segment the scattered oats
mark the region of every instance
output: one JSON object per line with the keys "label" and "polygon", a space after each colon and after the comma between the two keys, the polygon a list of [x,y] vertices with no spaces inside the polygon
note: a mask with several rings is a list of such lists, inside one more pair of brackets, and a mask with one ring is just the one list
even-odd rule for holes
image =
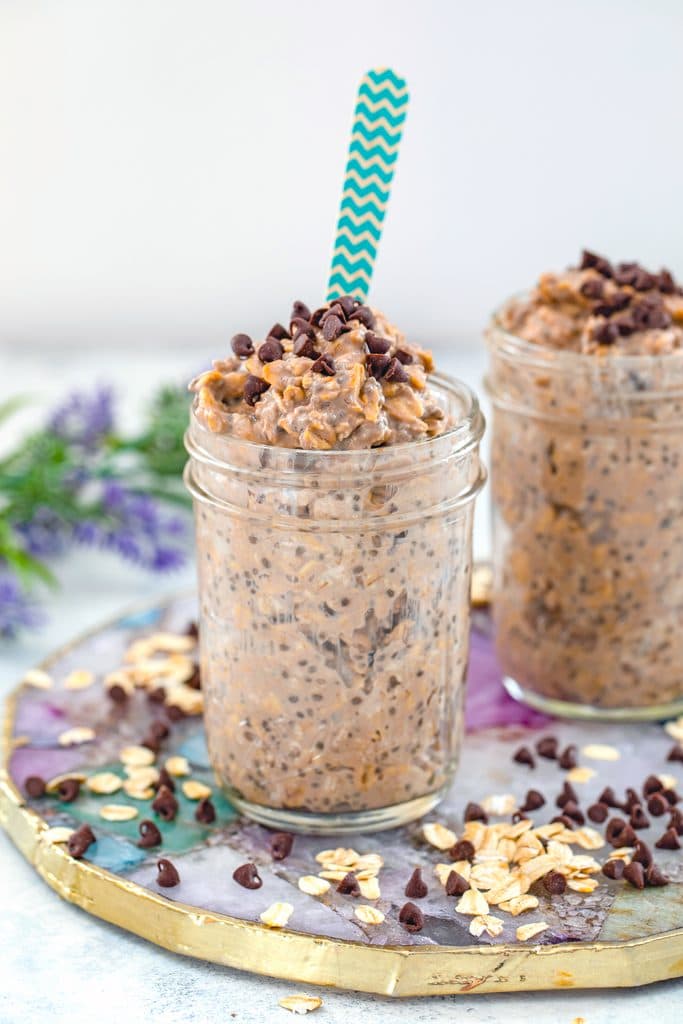
{"label": "scattered oats", "polygon": [[565,829],[564,825],[559,822],[549,822],[551,823],[534,828],[532,833],[542,839],[548,839],[564,831]]}
{"label": "scattered oats", "polygon": [[81,726],[77,726],[66,730],[58,736],[58,744],[65,747],[83,744],[90,742],[95,738],[95,732],[91,727]]}
{"label": "scattered oats", "polygon": [[123,789],[126,794],[133,799],[140,800],[148,800],[152,798],[155,792],[153,788],[146,783],[135,778],[127,778],[123,784]]}
{"label": "scattered oats", "polygon": [[86,781],[87,788],[92,792],[96,794],[105,794],[109,795],[118,791],[123,785],[122,779],[117,775],[112,772],[99,772],[88,777]]}
{"label": "scattered oats", "polygon": [[585,849],[592,850],[599,849],[605,846],[605,841],[598,831],[588,826],[585,826],[575,831],[573,841],[577,845]]}
{"label": "scattered oats", "polygon": [[326,893],[330,888],[330,883],[322,878],[310,875],[302,876],[298,879],[298,888],[305,893],[314,896],[320,896]]}
{"label": "scattered oats", "polygon": [[540,854],[544,853],[544,848],[537,836],[532,833],[525,833],[517,842],[514,856],[512,862],[520,864],[532,859]]}
{"label": "scattered oats", "polygon": [[579,784],[588,782],[597,774],[595,770],[589,767],[581,766],[576,766],[576,767],[568,771],[565,776],[566,780],[570,782]]}
{"label": "scattered oats", "polygon": [[116,822],[123,822],[131,820],[138,816],[138,812],[137,808],[126,805],[108,804],[101,807],[99,813],[100,817],[107,821]]}
{"label": "scattered oats", "polygon": [[75,670],[68,675],[65,680],[65,688],[69,690],[81,690],[89,687],[95,682],[95,674],[88,670]]}
{"label": "scattered oats", "polygon": [[172,776],[179,777],[191,774],[188,760],[183,756],[178,755],[167,758],[165,765],[166,771]]}
{"label": "scattered oats", "polygon": [[518,839],[532,828],[534,822],[530,819],[523,819],[516,823],[505,827],[504,837],[510,839]]}
{"label": "scattered oats", "polygon": [[539,855],[532,859],[520,865],[519,869],[522,875],[532,883],[536,881],[552,870],[556,870],[556,861],[553,857],[547,855]]}
{"label": "scattered oats", "polygon": [[593,858],[586,855],[574,855],[568,865],[573,873],[596,873],[600,871],[601,865]]}
{"label": "scattered oats", "polygon": [[615,747],[605,744],[590,744],[581,748],[581,753],[586,757],[593,760],[614,761],[619,760],[621,756],[620,751]]}
{"label": "scattered oats", "polygon": [[169,706],[175,706],[179,708],[188,716],[193,716],[200,715],[203,711],[204,704],[202,692],[191,687],[183,685],[174,686],[166,690],[165,703]]}
{"label": "scattered oats", "polygon": [[477,851],[482,845],[485,841],[489,830],[482,822],[474,821],[465,823],[463,837],[469,840]]}
{"label": "scattered oats", "polygon": [[622,860],[626,864],[630,863],[633,852],[633,848],[627,847],[613,849],[608,856],[608,860],[617,859]]}
{"label": "scattered oats", "polygon": [[527,911],[537,909],[539,902],[536,896],[529,894],[525,894],[512,898],[513,899],[498,904],[500,910],[504,910],[514,916],[516,916]]}
{"label": "scattered oats", "polygon": [[547,849],[547,853],[555,862],[557,866],[565,863],[569,863],[572,857],[571,851],[567,845],[558,839],[553,839],[548,842]]}
{"label": "scattered oats", "polygon": [[470,934],[476,937],[480,937],[485,932],[491,937],[495,937],[501,934],[505,923],[499,918],[488,914],[474,917],[470,923],[469,930]]}
{"label": "scattered oats", "polygon": [[46,690],[52,688],[53,684],[52,678],[46,671],[39,669],[31,669],[24,674],[22,681],[23,684],[34,688]]}
{"label": "scattered oats", "polygon": [[487,813],[496,816],[504,816],[512,814],[517,809],[517,802],[512,794],[502,794],[498,795],[492,795],[487,797],[483,800],[481,805]]}
{"label": "scattered oats", "polygon": [[192,650],[196,645],[196,640],[192,637],[185,635],[169,633],[157,633],[140,639],[134,642],[128,649],[124,659],[129,662],[136,662],[146,658],[156,653],[180,653]]}
{"label": "scattered oats", "polygon": [[159,770],[154,766],[146,766],[126,765],[124,768],[125,773],[131,781],[134,781],[139,787],[151,787],[156,783],[159,777]]}
{"label": "scattered oats", "polygon": [[134,693],[134,682],[130,675],[129,670],[118,670],[107,674],[104,678],[104,686],[107,691],[111,690],[115,686],[119,686],[129,698]]}
{"label": "scattered oats", "polygon": [[455,908],[456,912],[466,915],[476,916],[481,915],[487,915],[489,911],[489,905],[485,897],[475,888],[470,888],[461,896],[459,901]]}
{"label": "scattered oats", "polygon": [[431,845],[442,851],[448,849],[454,845],[457,839],[455,833],[438,822],[431,822],[424,825],[422,831],[424,839]]}
{"label": "scattered oats", "polygon": [[338,848],[334,849],[326,849],[318,853],[315,858],[317,862],[325,865],[329,863],[334,865],[351,867],[355,865],[359,858],[359,854],[354,850],[350,848]]}
{"label": "scattered oats", "polygon": [[198,800],[205,799],[211,796],[213,790],[209,786],[197,780],[190,779],[182,783],[182,791],[186,798],[190,800]]}
{"label": "scattered oats", "polygon": [[675,789],[677,782],[676,777],[665,773],[661,773],[657,777],[662,784],[665,789]]}
{"label": "scattered oats", "polygon": [[509,876],[507,861],[500,864],[487,864],[478,863],[473,866],[471,870],[470,878],[473,884],[480,889],[494,889],[505,884]]}
{"label": "scattered oats", "polygon": [[323,1002],[321,998],[300,993],[285,997],[279,1000],[278,1005],[296,1014],[305,1014],[313,1011],[319,1008]]}
{"label": "scattered oats", "polygon": [[518,941],[522,942],[534,937],[544,931],[549,927],[546,922],[535,922],[519,926],[516,930],[516,937]]}
{"label": "scattered oats", "polygon": [[155,755],[153,751],[148,748],[143,746],[132,745],[124,748],[120,751],[119,756],[122,763],[129,766],[138,767],[148,766],[152,765],[155,759]]}
{"label": "scattered oats", "polygon": [[46,783],[46,792],[52,793],[57,791],[61,783],[72,778],[80,783],[86,782],[87,778],[86,774],[81,772],[65,772],[54,777]]}
{"label": "scattered oats", "polygon": [[683,743],[683,715],[674,720],[665,724],[665,729],[668,734],[675,739]]}
{"label": "scattered oats", "polygon": [[372,853],[363,855],[357,858],[354,868],[355,873],[359,878],[361,873],[368,872],[376,874],[384,865],[384,859],[378,854]]}
{"label": "scattered oats", "polygon": [[348,873],[348,869],[344,868],[338,868],[336,869],[323,870],[319,872],[319,877],[323,879],[328,879],[332,881],[341,881]]}
{"label": "scattered oats", "polygon": [[286,926],[294,910],[293,906],[287,902],[273,902],[265,911],[260,914],[260,920],[269,927],[276,928],[282,928]]}
{"label": "scattered oats", "polygon": [[592,893],[597,888],[598,883],[595,879],[576,876],[567,880],[567,887],[577,892],[584,893]]}
{"label": "scattered oats", "polygon": [[460,861],[453,863],[439,863],[434,866],[434,871],[440,883],[445,887],[448,878],[451,872],[454,871],[469,882],[472,866],[469,861]]}
{"label": "scattered oats", "polygon": [[508,838],[499,840],[497,849],[499,854],[507,861],[510,861],[514,858],[516,850],[516,843],[514,839]]}
{"label": "scattered oats", "polygon": [[360,905],[354,909],[354,915],[363,923],[370,925],[376,925],[380,924],[385,920],[385,916],[378,908],[365,905]]}
{"label": "scattered oats", "polygon": [[380,890],[378,881],[376,877],[361,879],[357,876],[361,896],[367,900],[375,900],[380,898]]}
{"label": "scattered oats", "polygon": [[50,845],[59,844],[67,842],[75,830],[65,826],[55,826],[40,833],[39,837],[40,841]]}
{"label": "scattered oats", "polygon": [[487,902],[495,906],[526,894],[530,886],[530,882],[525,877],[514,877],[510,876],[508,882],[496,890],[487,893]]}

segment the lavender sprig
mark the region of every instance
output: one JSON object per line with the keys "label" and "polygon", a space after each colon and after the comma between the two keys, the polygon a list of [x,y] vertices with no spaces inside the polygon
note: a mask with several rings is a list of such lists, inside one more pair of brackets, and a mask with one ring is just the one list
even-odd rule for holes
{"label": "lavender sprig", "polygon": [[14,639],[23,629],[31,629],[41,625],[44,620],[44,615],[22,586],[19,577],[5,566],[0,564],[0,639]]}

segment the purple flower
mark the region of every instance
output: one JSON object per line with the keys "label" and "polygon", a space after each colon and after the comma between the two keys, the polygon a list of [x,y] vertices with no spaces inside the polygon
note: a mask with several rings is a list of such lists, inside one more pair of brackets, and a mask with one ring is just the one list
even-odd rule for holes
{"label": "purple flower", "polygon": [[82,392],[73,392],[64,403],[56,408],[48,422],[48,428],[61,438],[69,443],[90,448],[96,447],[100,440],[113,429],[113,393],[110,387],[99,386],[92,395]]}
{"label": "purple flower", "polygon": [[16,575],[8,569],[6,565],[0,563],[0,638],[7,639],[13,638],[24,628],[34,628],[43,622],[43,616],[40,610],[36,605],[22,589],[20,582]]}
{"label": "purple flower", "polygon": [[41,558],[58,555],[64,552],[70,535],[70,530],[58,514],[47,506],[37,506],[32,518],[27,522],[17,524],[15,528],[22,538],[26,549],[34,556]]}

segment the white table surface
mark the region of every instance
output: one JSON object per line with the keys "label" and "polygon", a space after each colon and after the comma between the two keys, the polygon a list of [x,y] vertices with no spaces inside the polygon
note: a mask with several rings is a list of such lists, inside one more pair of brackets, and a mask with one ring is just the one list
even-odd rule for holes
{"label": "white table surface", "polygon": [[[279,998],[305,988],[294,983],[258,977],[176,956],[104,923],[59,900],[24,861],[4,834],[0,832],[0,1024],[56,1022],[107,1024],[227,1024],[231,1021],[257,1023],[294,1019],[276,1005]],[[646,1016],[663,1024],[683,1019],[683,982],[674,981],[632,990],[557,992],[399,1000],[305,987],[322,995],[325,1006],[310,1019],[316,1022],[442,1022],[460,1019],[476,1022],[551,1022],[559,1024],[620,1024]],[[192,568],[159,580],[123,564],[111,556],[79,552],[56,565],[63,589],[46,603],[51,619],[45,628],[12,644],[0,645],[0,697],[10,689],[25,670],[71,636],[117,613],[125,605],[159,597],[193,583]],[[55,403],[66,390],[96,382],[113,382],[120,394],[123,422],[133,422],[155,383],[185,378],[205,364],[208,354],[198,350],[198,358],[173,350],[162,353],[119,350],[38,350],[11,351],[0,348],[0,402],[18,390],[37,395],[40,403]],[[438,352],[439,364],[480,390],[485,357],[474,343],[471,352]],[[482,500],[476,521],[475,554],[485,558],[489,544],[487,500]],[[37,412],[30,409],[0,433],[0,451]]]}

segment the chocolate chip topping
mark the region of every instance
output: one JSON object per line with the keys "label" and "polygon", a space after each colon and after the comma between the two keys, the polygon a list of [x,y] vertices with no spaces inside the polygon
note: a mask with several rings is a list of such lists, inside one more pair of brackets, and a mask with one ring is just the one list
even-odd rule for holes
{"label": "chocolate chip topping", "polygon": [[152,848],[161,844],[162,838],[160,831],[154,822],[145,818],[139,824],[138,829],[140,836],[137,846],[143,849]]}
{"label": "chocolate chip topping", "polygon": [[522,746],[513,754],[513,760],[517,763],[527,765],[531,768],[535,768],[535,760],[531,752],[527,746]]}
{"label": "chocolate chip topping", "polygon": [[235,335],[231,340],[231,346],[234,353],[239,359],[245,359],[254,353],[254,346],[251,338],[245,334],[241,333]]}
{"label": "chocolate chip topping", "polygon": [[170,789],[166,786],[161,786],[158,791],[156,796],[151,805],[153,810],[165,821],[169,822],[174,820],[177,814],[178,808],[178,802]]}
{"label": "chocolate chip topping", "polygon": [[447,877],[445,888],[446,895],[451,896],[460,896],[471,887],[469,883],[461,874],[452,869]]}
{"label": "chocolate chip topping", "polygon": [[650,814],[655,817],[659,817],[668,812],[670,805],[665,796],[661,793],[654,793],[648,800],[647,807]]}
{"label": "chocolate chip topping", "polygon": [[177,722],[186,717],[184,710],[179,706],[171,704],[166,707],[166,714],[171,721]]}
{"label": "chocolate chip topping", "polygon": [[413,872],[404,890],[405,894],[409,899],[422,898],[426,896],[428,892],[428,888],[422,877],[421,870],[418,866]]}
{"label": "chocolate chip topping", "polygon": [[643,784],[642,791],[644,796],[648,797],[655,793],[660,792],[665,788],[657,776],[650,774],[645,780]]}
{"label": "chocolate chip topping", "polygon": [[216,819],[216,813],[215,808],[212,802],[209,798],[203,798],[198,803],[195,813],[195,820],[200,823],[205,825],[212,824]]}
{"label": "chocolate chip topping", "polygon": [[570,770],[577,766],[577,749],[575,745],[570,744],[565,749],[559,758],[558,761],[560,767],[565,770]]}
{"label": "chocolate chip topping", "polygon": [[246,379],[245,383],[243,396],[246,403],[251,406],[255,405],[261,395],[269,389],[270,385],[264,380],[255,375],[249,374]]}
{"label": "chocolate chip topping", "polygon": [[613,270],[611,265],[608,260],[588,250],[583,250],[580,266],[580,269],[594,269],[603,276],[609,278],[613,276]]}
{"label": "chocolate chip topping", "polygon": [[645,874],[643,866],[639,862],[633,861],[624,867],[623,874],[623,878],[632,886],[640,890],[644,889],[645,885]]}
{"label": "chocolate chip topping", "polygon": [[395,357],[398,361],[404,365],[411,365],[414,361],[413,355],[409,352],[403,349],[398,348],[395,353]]}
{"label": "chocolate chip topping", "polygon": [[340,306],[346,319],[350,319],[352,312],[355,317],[361,308],[368,308],[366,307],[361,307],[358,301],[352,296],[348,295],[344,295],[335,300],[335,303]]}
{"label": "chocolate chip topping", "polygon": [[315,339],[315,335],[311,327],[310,332],[303,330],[297,333],[294,340],[293,349],[295,355],[308,358],[315,360],[320,356],[320,351],[316,348]]}
{"label": "chocolate chip topping", "polygon": [[392,361],[390,355],[378,353],[369,353],[365,360],[366,368],[369,374],[377,379],[381,379],[386,373]]}
{"label": "chocolate chip topping", "polygon": [[576,803],[572,800],[568,800],[564,805],[562,809],[563,816],[570,818],[575,823],[581,826],[585,824],[585,816]]}
{"label": "chocolate chip topping", "polygon": [[311,312],[308,306],[303,302],[299,300],[295,300],[293,304],[292,311],[290,317],[290,321],[293,321],[299,318],[306,321],[310,321],[311,316]]}
{"label": "chocolate chip topping", "polygon": [[598,801],[590,806],[587,811],[588,818],[593,822],[599,824],[605,822],[609,814],[609,807],[604,803]]}
{"label": "chocolate chip topping", "polygon": [[533,811],[545,805],[546,801],[544,796],[539,791],[532,789],[527,791],[524,803],[519,810],[525,813]]}
{"label": "chocolate chip topping", "polygon": [[238,884],[247,889],[257,889],[261,887],[263,883],[258,873],[256,865],[252,862],[248,862],[236,868],[232,876]]}
{"label": "chocolate chip topping", "polygon": [[567,829],[573,830],[576,824],[574,820],[565,814],[561,814],[551,818],[551,823],[559,823],[563,825]]}
{"label": "chocolate chip topping", "polygon": [[30,776],[25,779],[24,787],[26,794],[31,798],[36,799],[41,797],[45,794],[46,786],[45,780],[38,776]]}
{"label": "chocolate chip topping", "polygon": [[412,933],[421,931],[424,925],[424,916],[421,910],[413,903],[407,902],[401,909],[399,913],[399,921],[406,930]]}
{"label": "chocolate chip topping", "polygon": [[348,872],[340,881],[337,887],[337,891],[341,894],[356,897],[360,896],[360,887],[357,878],[353,872]]}
{"label": "chocolate chip topping", "polygon": [[608,822],[605,835],[607,842],[615,848],[635,845],[636,840],[636,836],[632,826],[620,818],[616,817]]}
{"label": "chocolate chip topping", "polygon": [[370,308],[366,306],[359,306],[350,313],[348,318],[357,320],[369,330],[372,330],[375,324],[375,318]]}
{"label": "chocolate chip topping", "polygon": [[290,338],[290,334],[282,324],[276,322],[270,330],[267,337],[268,339],[272,338],[279,341]]}
{"label": "chocolate chip topping", "polygon": [[636,806],[639,806],[641,798],[634,788],[628,787],[626,790],[625,800],[623,806],[630,814],[631,809]]}
{"label": "chocolate chip topping", "polygon": [[96,842],[96,838],[90,826],[84,823],[70,836],[67,843],[67,847],[70,855],[76,859],[81,859],[90,846]]}
{"label": "chocolate chip topping", "polygon": [[612,787],[605,787],[598,798],[598,802],[605,804],[609,807],[614,808],[622,808],[622,804],[617,798]]}
{"label": "chocolate chip topping", "polygon": [[488,824],[488,815],[478,803],[473,802],[469,802],[466,807],[464,813],[464,821],[479,821],[484,824]]}
{"label": "chocolate chip topping", "polygon": [[173,864],[168,859],[162,858],[157,863],[158,874],[157,879],[157,884],[162,887],[166,888],[173,887],[179,884],[180,878],[177,870]]}
{"label": "chocolate chip topping", "polygon": [[[160,740],[166,739],[169,735],[171,730],[169,725],[159,719],[157,719],[150,723],[148,730],[148,734],[157,738]],[[189,681],[186,685],[190,685]]]}
{"label": "chocolate chip topping", "polygon": [[566,890],[566,879],[560,872],[552,871],[546,874],[543,879],[543,885],[547,892],[552,895],[562,895]]}
{"label": "chocolate chip topping", "polygon": [[650,822],[641,805],[637,804],[631,808],[630,823],[633,828],[638,830],[648,828],[650,827]]}
{"label": "chocolate chip topping", "polygon": [[594,339],[603,345],[611,345],[619,338],[619,328],[613,323],[608,321],[599,325],[594,332]]}
{"label": "chocolate chip topping", "polygon": [[658,849],[673,850],[681,849],[681,844],[679,840],[677,830],[673,827],[669,827],[661,837],[656,841],[655,845]]}
{"label": "chocolate chip topping", "polygon": [[389,352],[391,348],[391,344],[390,340],[379,336],[370,331],[365,334],[364,341],[370,353],[373,354],[383,355]]}
{"label": "chocolate chip topping", "polygon": [[457,842],[448,850],[448,854],[452,861],[458,861],[465,860],[470,862],[474,861],[475,851],[474,845],[467,839],[462,839]]}
{"label": "chocolate chip topping", "polygon": [[396,358],[392,358],[384,374],[384,380],[393,383],[406,383],[409,379],[408,375],[403,367],[403,364]]}
{"label": "chocolate chip topping", "polygon": [[657,887],[665,886],[669,884],[669,880],[653,862],[646,871],[646,881],[648,886]]}
{"label": "chocolate chip topping", "polygon": [[152,786],[158,791],[163,787],[165,787],[173,793],[175,792],[176,786],[174,779],[168,772],[166,768],[162,767],[159,772],[158,780]]}
{"label": "chocolate chip topping", "polygon": [[588,280],[584,281],[580,287],[580,291],[585,297],[596,300],[602,298],[604,291],[604,282],[599,278],[589,278]]}
{"label": "chocolate chip topping", "polygon": [[568,781],[565,781],[562,790],[556,799],[556,806],[563,807],[570,801],[577,805],[579,801],[578,795],[572,786]]}
{"label": "chocolate chip topping", "polygon": [[647,844],[640,840],[637,840],[635,846],[634,852],[631,859],[642,864],[644,868],[648,868],[653,862],[653,856],[651,851]]}
{"label": "chocolate chip topping", "polygon": [[258,356],[261,362],[265,364],[275,361],[282,358],[284,354],[284,349],[280,341],[270,336],[258,349]]}
{"label": "chocolate chip topping", "polygon": [[326,376],[334,376],[336,373],[336,368],[333,358],[327,354],[323,354],[313,363],[311,370],[316,373]]}
{"label": "chocolate chip topping", "polygon": [[193,673],[186,681],[184,685],[196,690],[201,690],[201,675],[199,665],[195,665]]}
{"label": "chocolate chip topping", "polygon": [[284,832],[277,832],[270,837],[269,846],[271,854],[274,860],[280,861],[286,859],[291,852],[295,838],[292,834]]}
{"label": "chocolate chip topping", "polygon": [[148,734],[140,740],[140,746],[143,746],[152,751],[153,753],[158,754],[161,748],[161,741],[156,737]]}
{"label": "chocolate chip topping", "polygon": [[80,783],[78,779],[71,778],[61,781],[57,789],[57,795],[60,801],[66,803],[72,802],[79,796],[80,790]]}
{"label": "chocolate chip topping", "polygon": [[615,858],[607,861],[602,867],[602,874],[613,880],[618,880],[622,878],[624,870],[624,863],[620,858]]}
{"label": "chocolate chip topping", "polygon": [[326,317],[322,325],[322,331],[324,339],[329,342],[337,339],[344,331],[344,322],[336,315],[333,314]]}
{"label": "chocolate chip topping", "polygon": [[557,758],[558,746],[558,740],[552,736],[546,736],[538,740],[536,744],[536,750],[538,755],[546,759],[553,760]]}

